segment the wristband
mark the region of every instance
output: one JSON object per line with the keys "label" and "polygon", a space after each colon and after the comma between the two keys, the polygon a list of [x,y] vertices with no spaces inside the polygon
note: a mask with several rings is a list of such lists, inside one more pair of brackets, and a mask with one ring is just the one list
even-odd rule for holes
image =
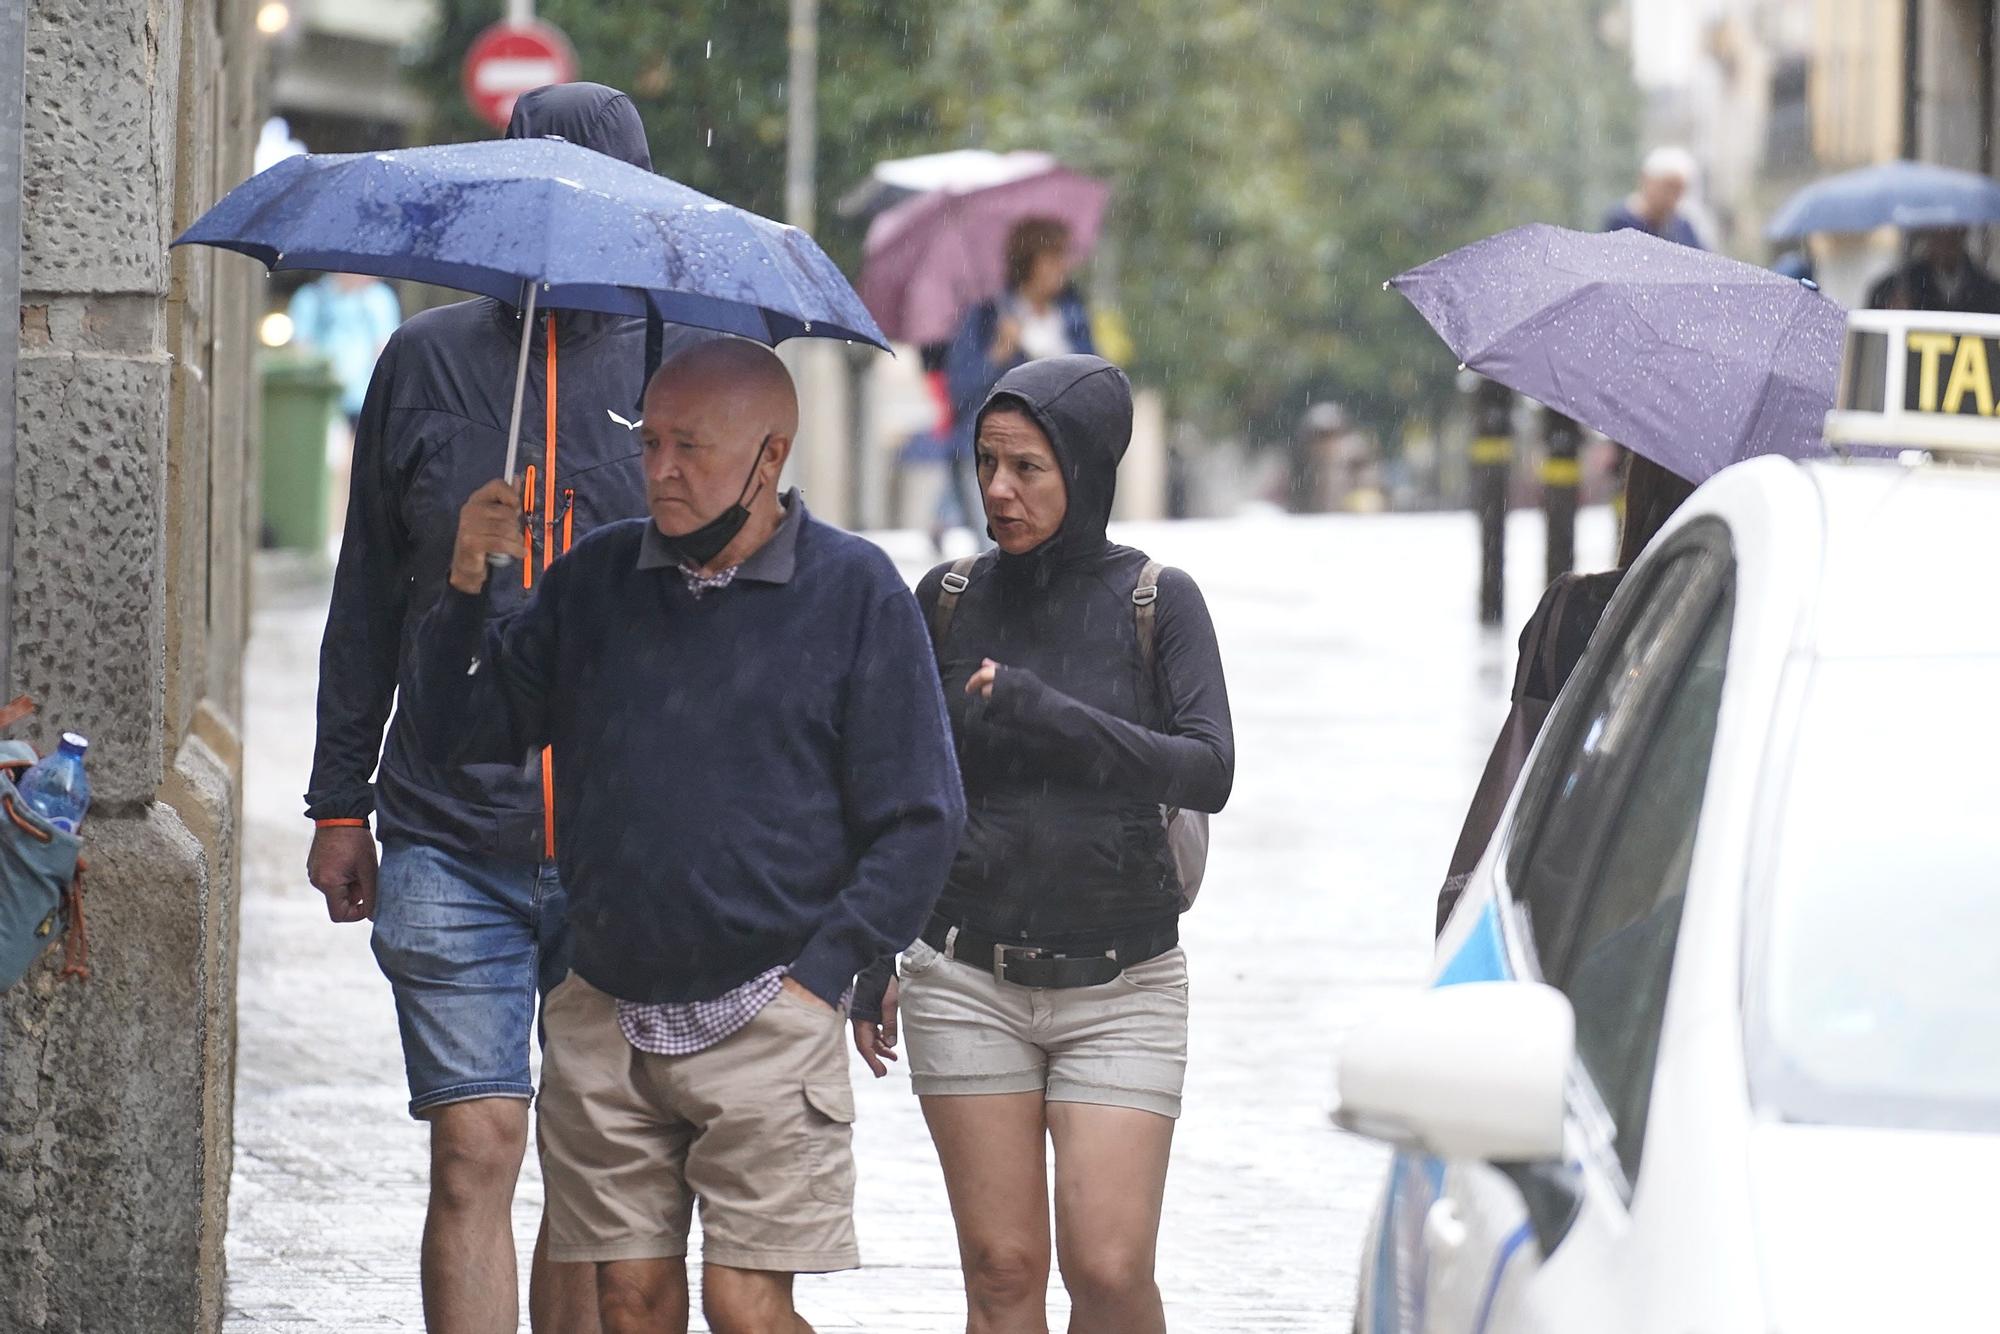
{"label": "wristband", "polygon": [[315,826],[319,828],[340,827],[369,828],[368,821],[364,818],[327,818],[314,820]]}

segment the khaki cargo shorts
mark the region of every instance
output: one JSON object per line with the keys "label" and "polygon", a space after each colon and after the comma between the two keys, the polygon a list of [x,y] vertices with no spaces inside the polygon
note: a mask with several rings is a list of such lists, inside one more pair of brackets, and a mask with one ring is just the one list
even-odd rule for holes
{"label": "khaki cargo shorts", "polygon": [[1174,1119],[1180,1115],[1186,1065],[1189,1003],[1187,961],[1180,947],[1127,969],[1108,984],[1070,989],[1035,989],[997,981],[990,971],[948,959],[920,940],[901,955],[900,1016],[907,1039],[913,1091],[919,1095],[1005,1094],[1041,1091],[1047,1101],[1127,1107]]}
{"label": "khaki cargo shorts", "polygon": [[685,1257],[694,1207],[700,1204],[704,1262],[749,1270],[809,1273],[853,1269],[859,1262],[852,1217],[855,1174],[850,1143],[854,1108],[845,1047],[846,1017],[783,990],[741,1031],[691,1057],[662,1057],[635,1050],[619,1030],[614,999],[572,973],[548,998],[543,1020],[547,1040],[538,1110],[538,1140],[546,1194],[551,1259],[561,1263]]}

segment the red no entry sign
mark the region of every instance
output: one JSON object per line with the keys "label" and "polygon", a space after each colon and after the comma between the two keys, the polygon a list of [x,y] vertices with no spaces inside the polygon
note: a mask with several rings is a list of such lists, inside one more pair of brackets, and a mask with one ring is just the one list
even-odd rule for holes
{"label": "red no entry sign", "polygon": [[579,72],[574,51],[561,31],[537,20],[524,23],[501,22],[488,27],[469,46],[462,69],[462,86],[473,111],[496,129],[506,129],[517,97],[534,88],[573,81]]}

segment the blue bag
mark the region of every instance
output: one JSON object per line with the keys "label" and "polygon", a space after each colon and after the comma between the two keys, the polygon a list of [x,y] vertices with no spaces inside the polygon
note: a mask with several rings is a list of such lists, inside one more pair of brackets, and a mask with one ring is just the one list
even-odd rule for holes
{"label": "blue bag", "polygon": [[0,740],[0,991],[14,985],[57,938],[65,938],[65,976],[87,977],[87,945],[83,921],[80,840],[73,834],[57,829],[22,799],[14,783],[37,759],[34,749],[23,741]]}

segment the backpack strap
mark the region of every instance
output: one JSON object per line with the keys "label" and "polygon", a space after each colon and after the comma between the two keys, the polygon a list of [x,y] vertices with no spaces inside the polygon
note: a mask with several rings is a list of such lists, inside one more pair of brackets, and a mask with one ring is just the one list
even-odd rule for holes
{"label": "backpack strap", "polygon": [[1138,645],[1143,677],[1158,691],[1157,614],[1158,584],[1165,567],[1160,561],[1150,560],[1142,569],[1132,594]]}
{"label": "backpack strap", "polygon": [[941,590],[931,616],[930,628],[934,651],[941,650],[961,597],[969,586],[971,573],[978,560],[977,555],[958,559],[941,579]]}

